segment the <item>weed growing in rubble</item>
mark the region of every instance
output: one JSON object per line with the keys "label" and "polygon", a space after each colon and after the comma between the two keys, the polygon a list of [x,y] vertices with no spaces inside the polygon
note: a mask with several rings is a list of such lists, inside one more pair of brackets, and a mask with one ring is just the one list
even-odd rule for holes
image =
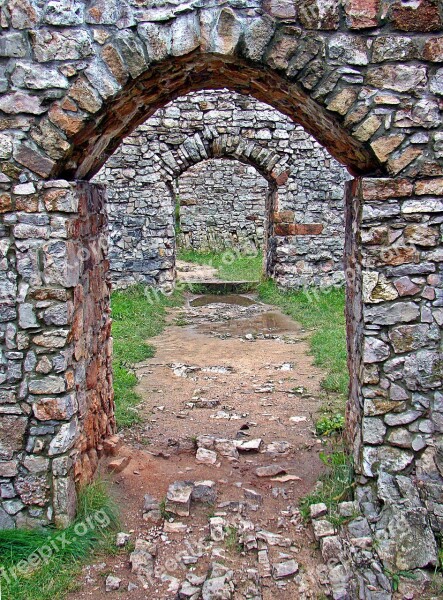
{"label": "weed growing in rubble", "polygon": [[350,456],[346,452],[339,450],[330,454],[320,453],[320,458],[327,467],[327,471],[321,478],[313,492],[301,498],[299,506],[302,516],[305,521],[309,520],[310,516],[310,507],[312,504],[325,503],[329,510],[329,514],[328,518],[333,522],[338,525],[340,520],[336,512],[337,504],[344,501],[352,500],[354,487],[353,466]]}

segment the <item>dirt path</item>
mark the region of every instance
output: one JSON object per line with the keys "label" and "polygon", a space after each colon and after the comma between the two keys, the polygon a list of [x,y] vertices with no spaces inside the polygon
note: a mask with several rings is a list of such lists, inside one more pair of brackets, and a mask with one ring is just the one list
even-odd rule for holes
{"label": "dirt path", "polygon": [[[319,457],[321,446],[313,434],[315,416],[319,408],[321,371],[313,366],[304,330],[273,307],[263,305],[244,297],[202,297],[195,301],[203,306],[188,306],[170,311],[169,326],[153,342],[157,350],[154,358],[137,366],[138,390],[144,401],[139,408],[143,423],[124,432],[124,445],[117,456],[132,456],[125,470],[111,476],[112,489],[121,507],[123,531],[131,533],[131,542],[143,538],[157,547],[138,542],[132,565],[140,558],[149,563],[144,578],[131,571],[129,554],[132,548],[85,570],[80,589],[70,598],[122,598],[164,600],[178,598],[200,598],[204,578],[211,578],[203,587],[203,599],[244,599],[283,600],[321,598],[323,591],[318,582],[321,559],[309,527],[303,526],[297,507],[298,499],[314,488],[323,467]],[[169,486],[177,481],[206,482],[193,488],[190,516],[170,515],[178,525],[163,524],[157,503],[166,497]],[[109,573],[121,579],[118,592],[105,592],[105,579]],[[258,467],[273,467],[281,475],[258,477]],[[151,497],[143,511],[143,498],[147,493]],[[197,463],[196,454],[204,463]]]}
{"label": "dirt path", "polygon": [[177,278],[179,282],[200,281],[204,282],[213,281],[218,281],[219,279],[217,269],[208,265],[200,265],[193,263],[177,260],[176,262],[177,274]]}

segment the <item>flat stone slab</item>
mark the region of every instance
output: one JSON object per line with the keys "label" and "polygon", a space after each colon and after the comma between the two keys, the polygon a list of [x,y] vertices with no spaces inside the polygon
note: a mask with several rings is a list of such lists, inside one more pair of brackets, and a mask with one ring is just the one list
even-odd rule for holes
{"label": "flat stone slab", "polygon": [[293,559],[279,563],[273,565],[272,570],[272,574],[275,579],[281,579],[295,575],[298,571],[299,567],[298,563]]}
{"label": "flat stone slab", "polygon": [[285,468],[278,465],[266,465],[268,466],[259,467],[255,470],[255,474],[259,477],[273,477],[277,475],[286,473],[286,469]]}

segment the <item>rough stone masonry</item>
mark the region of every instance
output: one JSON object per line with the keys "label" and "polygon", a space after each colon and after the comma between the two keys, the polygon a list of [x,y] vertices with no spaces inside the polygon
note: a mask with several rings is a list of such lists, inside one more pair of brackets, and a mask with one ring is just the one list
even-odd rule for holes
{"label": "rough stone masonry", "polygon": [[[260,101],[227,90],[192,92],[177,99],[158,111],[124,140],[121,146],[105,164],[94,180],[107,185],[110,234],[110,256],[112,282],[120,287],[136,282],[158,285],[173,282],[175,270],[176,228],[174,211],[177,195],[181,205],[178,244],[199,249],[268,245],[269,250],[268,273],[284,286],[297,287],[308,285],[326,286],[343,283],[344,209],[344,182],[350,178],[346,170],[311,136],[288,117]],[[273,161],[287,174],[274,190],[260,173],[264,168],[254,159],[260,151],[272,152]],[[248,148],[247,156],[241,156],[251,167],[238,162],[236,138]],[[174,169],[164,166],[165,156]],[[269,167],[263,174],[270,179]]]}
{"label": "rough stone masonry", "polygon": [[[443,135],[441,115],[443,88],[442,4],[436,0],[370,0],[305,0],[145,1],[118,0],[64,1],[8,0],[1,5],[0,72],[1,247],[0,332],[2,343],[1,368],[0,484],[3,526],[68,521],[75,508],[75,483],[91,478],[106,436],[114,429],[110,362],[108,274],[105,228],[105,189],[83,181],[96,174],[124,137],[168,102],[194,90],[228,88],[266,102],[301,125],[356,177],[347,185],[345,226],[348,343],[351,384],[347,415],[347,435],[354,454],[360,504],[371,532],[379,538],[374,550],[391,570],[431,566],[437,561],[434,535],[443,530],[443,428],[441,328],[443,324],[442,251],[443,189]],[[256,147],[255,160],[277,187],[288,176],[270,151]],[[249,149],[237,135],[229,143],[240,160]],[[362,578],[360,593],[371,598],[370,579]],[[280,231],[295,232],[297,223],[286,221]],[[195,149],[203,158],[205,150],[196,139]],[[415,547],[424,538],[428,544]]]}

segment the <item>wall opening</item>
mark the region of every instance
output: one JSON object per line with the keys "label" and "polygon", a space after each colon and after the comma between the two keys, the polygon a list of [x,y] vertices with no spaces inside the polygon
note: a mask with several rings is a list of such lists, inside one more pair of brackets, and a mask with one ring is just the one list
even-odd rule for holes
{"label": "wall opening", "polygon": [[[186,13],[174,2],[149,8],[133,2],[111,4],[96,0],[83,6],[31,3],[15,11],[12,1],[2,5],[2,81],[1,187],[2,241],[1,331],[3,347],[1,377],[2,402],[1,475],[21,507],[12,523],[66,523],[75,508],[73,477],[92,476],[104,438],[114,427],[109,357],[111,344],[107,286],[108,260],[100,242],[106,220],[104,190],[100,186],[77,182],[95,175],[126,135],[174,98],[192,91],[225,87],[269,103],[301,125],[357,177],[347,188],[346,251],[351,389],[348,425],[359,475],[357,491],[368,530],[379,539],[372,549],[394,572],[434,565],[437,551],[433,533],[442,532],[442,447],[441,350],[442,303],[441,284],[442,143],[440,46],[441,8],[434,0],[389,3],[382,9],[376,1],[362,11],[360,2],[310,2],[300,3],[299,11],[275,1],[240,3],[228,0],[220,7],[192,1]],[[199,135],[184,148],[200,162],[208,149],[241,155],[249,148],[243,138],[226,139],[221,134],[205,145]],[[284,215],[278,224],[282,239],[301,231],[292,215]],[[271,164],[274,157],[255,145],[259,167]],[[270,170],[276,185],[288,175],[284,168]],[[169,166],[172,175],[178,163],[172,160]],[[362,583],[363,594],[369,595],[367,583]]]}

